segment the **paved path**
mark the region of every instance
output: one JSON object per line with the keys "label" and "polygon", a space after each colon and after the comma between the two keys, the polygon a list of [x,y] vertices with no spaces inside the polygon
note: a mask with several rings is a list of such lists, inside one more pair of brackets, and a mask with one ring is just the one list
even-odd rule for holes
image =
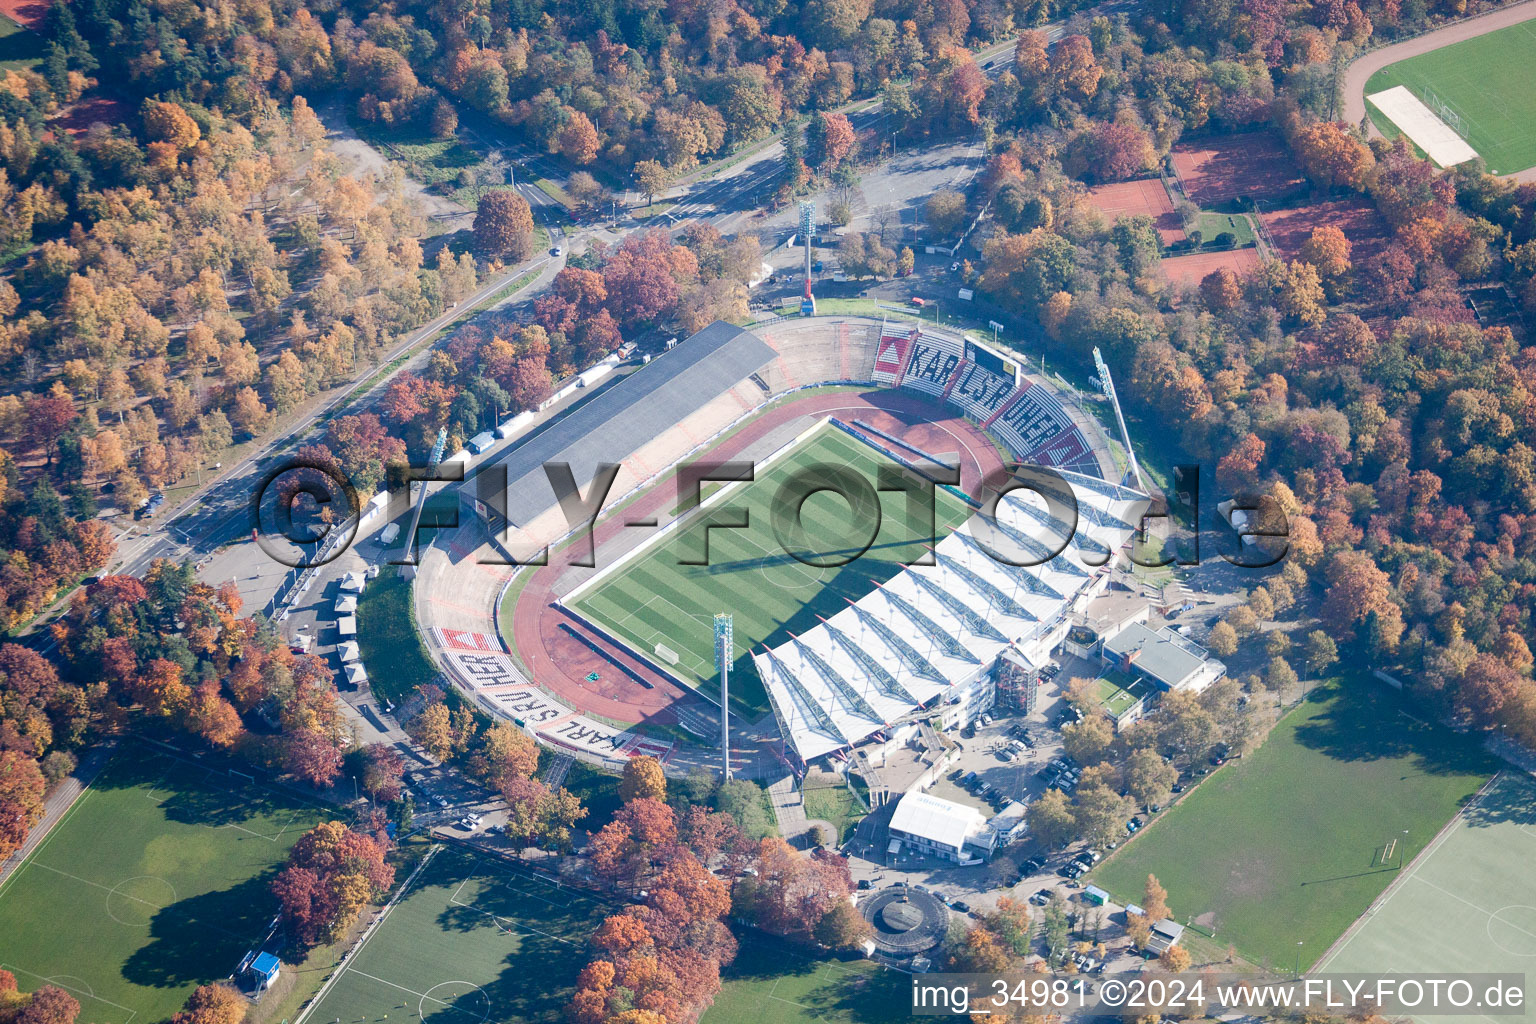
{"label": "paved path", "polygon": [[110,758],[117,745],[113,742],[89,749],[73,773],[62,781],[44,800],[45,813],[36,826],[32,828],[20,847],[0,865],[0,882],[4,881],[46,837],[95,779]]}
{"label": "paved path", "polygon": [[[1536,0],[1525,0],[1519,3],[1455,23],[1413,39],[1370,52],[1349,65],[1344,77],[1344,121],[1352,126],[1358,124],[1366,115],[1364,92],[1367,80],[1377,71],[1390,64],[1519,23],[1536,18]],[[1536,167],[1500,177],[1520,182],[1536,181]],[[1367,130],[1372,137],[1380,137],[1380,132],[1370,123]]]}

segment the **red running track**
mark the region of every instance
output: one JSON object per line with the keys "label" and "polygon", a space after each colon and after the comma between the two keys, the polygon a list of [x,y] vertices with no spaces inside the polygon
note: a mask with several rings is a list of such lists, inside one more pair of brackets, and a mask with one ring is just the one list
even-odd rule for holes
{"label": "red running track", "polygon": [[[567,624],[586,636],[594,636],[590,629],[554,605],[553,587],[566,566],[558,562],[538,569],[523,589],[512,617],[512,644],[538,683],[571,708],[621,722],[674,722],[673,704],[698,700],[694,692],[673,682],[621,645],[601,642],[614,660],[654,684],[651,690],[614,671],[612,664],[561,627]],[[762,413],[709,453],[720,458],[732,457],[788,423],[834,416],[848,422],[862,420],[929,453],[960,452],[962,488],[975,495],[981,480],[1004,464],[995,446],[976,426],[960,417],[932,418],[940,409],[929,400],[897,389],[857,393],[813,394]],[[655,515],[663,523],[677,497],[664,479],[627,509],[625,516],[610,519],[594,529],[597,551],[625,528],[624,522]],[[601,677],[594,683],[584,678],[595,671]]]}

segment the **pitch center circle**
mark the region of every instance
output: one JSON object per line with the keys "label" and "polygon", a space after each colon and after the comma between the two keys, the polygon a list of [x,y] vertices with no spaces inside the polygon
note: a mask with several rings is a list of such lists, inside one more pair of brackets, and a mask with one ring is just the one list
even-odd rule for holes
{"label": "pitch center circle", "polygon": [[1502,950],[1513,955],[1525,957],[1536,957],[1536,908],[1528,905],[1507,905],[1492,913],[1489,918],[1487,929],[1490,940]]}
{"label": "pitch center circle", "polygon": [[147,927],[156,912],[177,902],[179,898],[172,884],[159,876],[143,875],[123,879],[106,894],[106,912],[116,922],[132,927]]}

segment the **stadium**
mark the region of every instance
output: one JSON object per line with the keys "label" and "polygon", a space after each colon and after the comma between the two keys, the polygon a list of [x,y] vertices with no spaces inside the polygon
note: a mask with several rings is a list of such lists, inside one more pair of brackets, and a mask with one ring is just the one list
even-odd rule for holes
{"label": "stadium", "polygon": [[[1124,457],[1075,395],[1056,382],[1027,372],[1018,356],[966,336],[910,323],[854,317],[805,317],[766,322],[748,330],[717,322],[607,386],[472,472],[460,491],[460,527],[424,550],[415,588],[416,619],[444,675],[488,712],[512,720],[550,747],[612,767],[639,753],[657,756],[672,772],[721,767],[721,714],[730,712],[730,771],[750,778],[865,755],[923,729],[963,728],[992,707],[1001,659],[1027,671],[1042,667],[1078,612],[1107,585],[1111,557],[1127,546],[1149,498],[1122,480]],[[722,693],[715,616],[732,616],[726,693]]]}

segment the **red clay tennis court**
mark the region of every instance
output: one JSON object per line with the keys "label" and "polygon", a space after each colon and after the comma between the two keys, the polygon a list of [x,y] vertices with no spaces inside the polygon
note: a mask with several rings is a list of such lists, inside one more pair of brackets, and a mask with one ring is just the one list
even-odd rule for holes
{"label": "red clay tennis court", "polygon": [[1241,276],[1259,267],[1261,262],[1257,248],[1252,247],[1214,252],[1201,252],[1172,257],[1166,257],[1161,260],[1161,267],[1171,282],[1178,287],[1197,286],[1204,277],[1219,268],[1226,267]]}
{"label": "red clay tennis court", "polygon": [[1088,190],[1088,199],[1106,214],[1112,217],[1143,215],[1151,217],[1165,246],[1186,238],[1181,222],[1160,179],[1142,179],[1096,186]]}
{"label": "red clay tennis court", "polygon": [[1206,206],[1238,198],[1269,199],[1289,193],[1304,184],[1304,178],[1281,139],[1274,132],[1254,132],[1179,142],[1171,152],[1172,163],[1187,195],[1199,205]]}
{"label": "red clay tennis court", "polygon": [[1385,245],[1388,237],[1386,225],[1370,202],[1360,196],[1324,202],[1291,209],[1262,212],[1261,218],[1279,254],[1288,259],[1295,259],[1314,228],[1322,226],[1334,226],[1342,230],[1352,245],[1351,259],[1357,261],[1378,251]]}
{"label": "red clay tennis court", "polygon": [[41,31],[50,5],[44,0],[0,0],[0,12],[18,24],[34,31]]}

